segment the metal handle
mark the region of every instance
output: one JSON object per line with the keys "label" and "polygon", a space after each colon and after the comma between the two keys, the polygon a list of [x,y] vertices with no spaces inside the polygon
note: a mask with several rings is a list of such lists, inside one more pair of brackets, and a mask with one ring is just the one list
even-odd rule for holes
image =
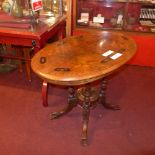
{"label": "metal handle", "polygon": [[56,68],[53,70],[58,71],[64,71],[65,72],[70,71],[70,68],[66,68],[60,67],[61,68]]}

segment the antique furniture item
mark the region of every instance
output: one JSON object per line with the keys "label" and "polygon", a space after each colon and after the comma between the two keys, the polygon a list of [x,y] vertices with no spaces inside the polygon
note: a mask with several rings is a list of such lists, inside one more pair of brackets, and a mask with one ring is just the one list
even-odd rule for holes
{"label": "antique furniture item", "polygon": [[[47,106],[47,83],[66,86],[69,88],[68,106],[59,112],[55,112],[50,115],[52,119],[57,118],[72,110],[78,103],[82,108],[83,112],[83,123],[81,141],[83,145],[86,145],[88,140],[87,138],[88,122],[89,118],[90,108],[96,104],[97,102],[102,103],[105,108],[109,108],[114,110],[118,110],[120,108],[116,105],[110,105],[105,102],[105,97],[106,81],[105,77],[114,72],[128,61],[135,54],[136,48],[134,41],[128,37],[118,32],[113,32],[101,31],[97,33],[93,33],[86,35],[74,36],[66,38],[62,40],[46,46],[35,55],[32,59],[31,65],[33,70],[38,76],[44,80],[42,90],[43,100],[43,104]],[[91,85],[92,81],[93,82],[97,80],[101,80],[101,87],[98,93]]]}

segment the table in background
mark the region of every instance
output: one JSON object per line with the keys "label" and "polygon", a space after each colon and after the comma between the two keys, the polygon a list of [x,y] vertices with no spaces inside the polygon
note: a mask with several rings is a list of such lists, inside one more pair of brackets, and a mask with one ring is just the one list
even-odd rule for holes
{"label": "table in background", "polygon": [[[8,55],[4,55],[0,54],[0,57],[9,58],[14,59],[25,60],[28,79],[31,80],[30,69],[30,58],[31,60],[30,52],[30,48],[32,48],[34,52],[36,52],[44,46],[49,39],[56,35],[60,38],[64,38],[65,34],[66,18],[65,16],[59,17],[58,18],[52,17],[40,16],[39,21],[41,21],[37,24],[32,26],[32,24],[31,23],[27,23],[22,19],[17,19],[7,14],[2,11],[0,11],[0,44],[7,44],[15,46],[18,54],[16,56]],[[20,52],[19,52],[17,47],[23,47],[19,50],[23,50],[24,56],[25,57],[22,57]]]}
{"label": "table in background", "polygon": [[[33,70],[38,76],[44,80],[42,88],[43,104],[45,106],[47,106],[47,84],[49,83],[57,85],[61,85],[69,87],[68,105],[67,107],[58,112],[51,113],[51,118],[57,118],[72,110],[72,108],[78,104],[82,107],[83,111],[83,121],[82,136],[81,138],[82,144],[87,144],[87,133],[90,108],[94,106],[97,102],[101,103],[106,108],[117,110],[119,109],[119,106],[106,103],[105,99],[106,83],[106,77],[115,71],[127,62],[135,54],[136,48],[135,43],[132,39],[125,35],[118,32],[99,31],[101,32],[93,34],[69,37],[62,40],[46,46],[35,55],[32,59],[31,65]],[[98,80],[102,80],[101,84],[100,89],[98,94],[95,89],[91,85],[91,83]],[[114,52],[108,55],[106,51]],[[120,57],[116,58],[117,55],[120,55]]]}

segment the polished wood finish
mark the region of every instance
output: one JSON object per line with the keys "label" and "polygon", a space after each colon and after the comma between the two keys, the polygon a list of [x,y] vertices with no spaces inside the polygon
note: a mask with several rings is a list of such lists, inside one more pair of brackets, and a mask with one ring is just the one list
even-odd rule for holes
{"label": "polished wood finish", "polygon": [[82,128],[81,141],[82,145],[87,145],[88,143],[88,125],[90,112],[91,100],[90,102],[91,93],[91,89],[89,85],[86,85],[86,87],[84,93],[84,100],[82,108],[83,112],[82,111],[83,123]]}
{"label": "polished wood finish", "polygon": [[[78,104],[82,107],[82,116],[83,120],[82,127],[81,141],[82,145],[88,145],[88,126],[90,110],[97,101],[103,105],[106,108],[114,110],[119,110],[119,106],[106,103],[106,86],[107,82],[105,78],[123,65],[135,54],[136,48],[135,44],[133,40],[127,36],[121,33],[113,32],[101,31],[97,33],[91,33],[86,35],[76,36],[69,37],[62,40],[46,46],[37,53],[32,59],[31,65],[34,72],[47,83],[66,86],[69,87],[68,103],[67,107],[57,112],[51,113],[50,118],[53,119],[62,116],[70,111]],[[101,87],[99,93],[96,93],[89,83],[102,79]],[[109,50],[114,51],[113,55],[118,53],[123,53],[120,57],[114,60],[110,58],[111,55],[106,57],[102,55],[104,53]],[[75,86],[79,86],[81,84],[82,88],[76,90]],[[43,90],[47,91],[47,85],[44,85]],[[47,106],[47,100],[46,96],[44,102]],[[48,95],[44,93],[44,96]]]}
{"label": "polished wood finish", "polygon": [[[121,33],[113,32],[102,31],[95,34],[76,36],[66,38],[62,40],[46,46],[37,54],[33,57],[32,68],[36,74],[44,80],[54,84],[70,86],[78,85],[88,83],[100,79],[104,77],[118,68],[127,62],[135,53],[136,47],[134,41]],[[113,61],[112,59],[105,63],[103,61],[107,57],[101,55],[108,50],[112,50],[118,52],[124,48],[123,55],[119,58]],[[46,57],[46,63],[41,63],[40,61],[42,57]]]}

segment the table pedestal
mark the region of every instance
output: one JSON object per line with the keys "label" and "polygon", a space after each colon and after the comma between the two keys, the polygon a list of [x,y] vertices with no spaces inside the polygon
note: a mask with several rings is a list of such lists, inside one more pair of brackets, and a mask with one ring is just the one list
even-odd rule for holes
{"label": "table pedestal", "polygon": [[[59,111],[51,113],[50,115],[50,119],[55,119],[60,117],[69,112],[78,104],[82,107],[82,116],[83,120],[82,125],[81,144],[84,146],[88,144],[88,126],[90,111],[91,108],[95,107],[97,103],[99,103],[103,105],[106,108],[114,110],[118,110],[121,108],[117,105],[108,104],[106,101],[106,89],[107,81],[104,79],[103,78],[99,92],[98,94],[97,91],[88,84],[85,85],[85,87],[81,88],[76,91],[73,87],[69,87],[68,104],[65,108]],[[44,84],[43,87],[44,89],[42,90],[48,90],[44,88],[48,86]]]}

